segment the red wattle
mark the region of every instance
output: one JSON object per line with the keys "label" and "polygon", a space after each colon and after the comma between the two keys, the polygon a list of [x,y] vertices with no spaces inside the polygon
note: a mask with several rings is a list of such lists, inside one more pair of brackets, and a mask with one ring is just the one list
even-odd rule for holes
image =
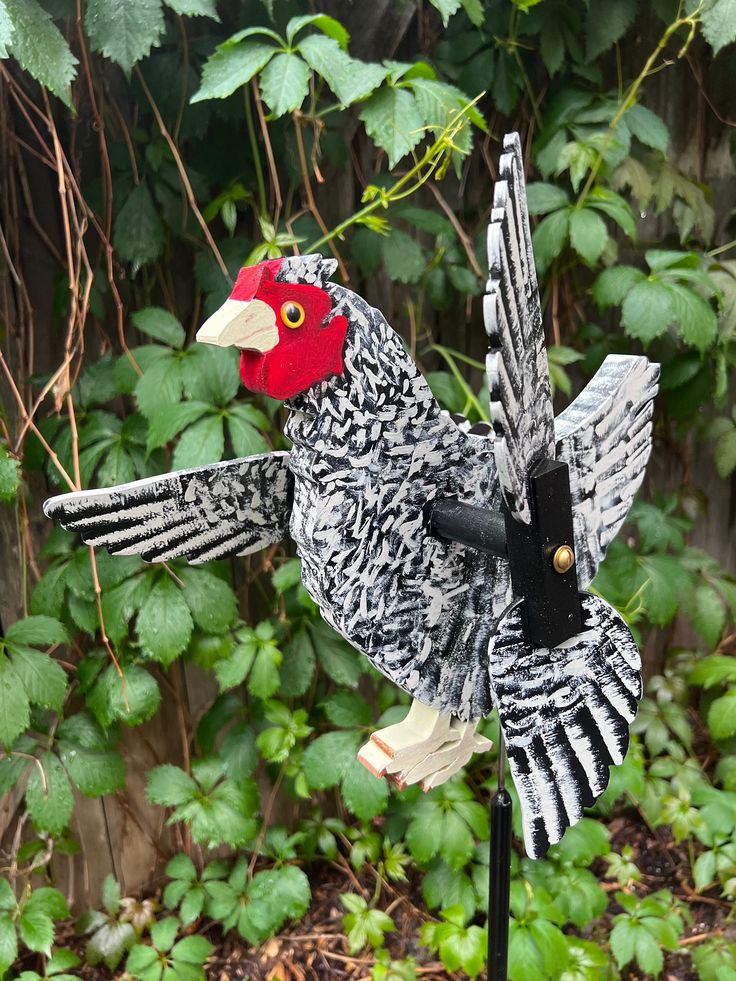
{"label": "red wattle", "polygon": [[[240,374],[243,383],[249,390],[266,394],[275,399],[287,399],[305,391],[313,385],[344,372],[343,352],[348,323],[344,316],[336,316],[301,342],[284,343],[280,341],[272,350],[265,353],[245,350],[241,352]],[[296,335],[298,331],[290,331]]]}

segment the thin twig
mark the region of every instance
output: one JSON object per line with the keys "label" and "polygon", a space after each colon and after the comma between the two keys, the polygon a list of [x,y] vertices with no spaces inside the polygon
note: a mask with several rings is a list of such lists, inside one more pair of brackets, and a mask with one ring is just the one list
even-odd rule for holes
{"label": "thin twig", "polygon": [[479,278],[484,278],[484,274],[477,260],[470,238],[463,228],[455,214],[435,183],[430,182],[428,186],[433,195],[453,226],[454,230],[466,253],[469,262],[472,269]]}
{"label": "thin twig", "polygon": [[[44,448],[60,475],[72,491],[78,489],[59,459],[56,453],[49,444],[34,422],[30,421],[29,425],[32,431]],[[24,420],[28,419],[28,413],[16,384],[2,352],[0,350],[0,364]]]}
{"label": "thin twig", "polygon": [[283,202],[277,168],[260,95],[256,81],[252,80],[251,87],[264,143],[275,200],[273,226],[277,227]]}
{"label": "thin twig", "polygon": [[134,69],[152,110],[158,126],[173,156],[190,207],[203,232],[209,246],[215,258],[226,281],[231,287],[233,283],[226,265],[208,226],[197,204],[196,199],[181,156],[139,68],[136,65]]}

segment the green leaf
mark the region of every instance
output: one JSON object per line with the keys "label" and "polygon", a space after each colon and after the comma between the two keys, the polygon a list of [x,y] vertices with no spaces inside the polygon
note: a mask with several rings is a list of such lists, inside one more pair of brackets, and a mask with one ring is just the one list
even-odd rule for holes
{"label": "green leaf", "polygon": [[300,107],[309,92],[310,69],[306,62],[295,53],[279,53],[268,62],[261,75],[261,89],[263,97],[270,109],[273,116],[277,118]]}
{"label": "green leaf", "polygon": [[568,238],[570,222],[570,211],[567,207],[546,216],[533,232],[532,240],[536,266],[541,277],[555,258],[560,254],[566,243]]}
{"label": "green leaf", "polygon": [[702,583],[689,598],[688,607],[688,613],[690,621],[695,629],[704,639],[710,648],[714,649],[718,644],[726,624],[726,610],[723,602],[718,592],[710,584]]}
{"label": "green leaf", "polygon": [[228,415],[228,429],[234,452],[238,457],[242,457],[269,452],[270,446],[264,437],[252,423],[249,411],[250,407],[243,405],[232,407]]}
{"label": "green leaf", "polygon": [[220,19],[217,13],[215,5],[215,0],[165,0],[166,5],[179,14],[185,16],[206,16],[218,21]]}
{"label": "green leaf", "polygon": [[185,469],[199,467],[218,462],[222,459],[224,452],[224,440],[223,419],[220,414],[212,414],[200,419],[195,423],[187,428],[180,438],[174,451],[172,463],[175,469]]}
{"label": "green leaf", "polygon": [[312,69],[322,77],[343,106],[347,106],[365,98],[381,84],[389,73],[387,68],[378,64],[359,62],[352,58],[331,38],[319,35],[309,35],[299,42],[299,51]]}
{"label": "green leaf", "polygon": [[137,944],[130,951],[126,964],[126,973],[138,978],[142,981],[158,981],[161,977],[161,965],[158,961],[158,954],[152,946]]}
{"label": "green leaf", "polygon": [[30,722],[30,706],[23,682],[6,656],[0,656],[0,741],[6,746],[10,746],[18,735],[27,728]]}
{"label": "green leaf", "polygon": [[593,209],[584,208],[582,209],[573,209],[570,218],[570,240],[573,247],[591,266],[596,264],[605,248],[608,239],[608,235],[605,224],[601,217]]}
{"label": "green leaf", "polygon": [[5,636],[8,643],[12,645],[49,646],[58,644],[69,643],[69,637],[66,629],[60,621],[48,616],[38,615],[26,617],[13,623],[8,629]]}
{"label": "green leaf", "polygon": [[665,625],[677,612],[681,595],[690,587],[690,578],[680,559],[674,556],[659,554],[640,558],[641,565],[649,580],[643,599],[644,606],[651,621],[660,626]]}
{"label": "green leaf", "polygon": [[155,923],[151,930],[151,939],[155,947],[159,950],[165,952],[169,951],[174,943],[179,927],[179,921],[174,917],[167,917]]}
{"label": "green leaf", "polygon": [[9,56],[8,47],[11,45],[13,33],[13,25],[8,12],[4,5],[0,3],[0,58],[5,59]]}
{"label": "green leaf", "polygon": [[316,662],[314,647],[308,631],[303,627],[295,632],[291,640],[284,645],[281,669],[281,694],[285,697],[297,697],[306,693],[313,679]]}
{"label": "green leaf", "polygon": [[433,6],[437,9],[441,16],[444,27],[447,27],[450,17],[461,8],[461,0],[430,0]]}
{"label": "green leaf", "polygon": [[311,742],[304,753],[303,760],[304,773],[310,786],[315,789],[326,789],[336,785],[350,766],[356,755],[360,738],[358,734],[352,731],[338,731],[324,734]]}
{"label": "green leaf", "polygon": [[624,117],[624,121],[632,135],[644,145],[660,151],[664,154],[667,152],[669,141],[669,132],[664,122],[653,112],[640,104],[636,104],[627,111]]}
{"label": "green leaf", "polygon": [[708,724],[713,739],[718,740],[728,739],[736,733],[736,689],[732,689],[724,695],[714,700],[709,707],[707,716]]}
{"label": "green leaf", "polygon": [[622,197],[614,192],[602,187],[595,187],[590,193],[587,200],[587,205],[602,212],[615,221],[624,232],[631,240],[635,240],[637,236],[636,223],[630,206]]}
{"label": "green leaf", "polygon": [[184,597],[189,607],[196,625],[206,632],[212,634],[224,633],[232,623],[236,614],[236,602],[234,593],[228,584],[205,569],[186,567],[179,570],[179,575],[185,585]]}
{"label": "green leaf", "polygon": [[[146,182],[142,180],[131,192],[122,207],[115,221],[113,238],[116,251],[121,259],[131,263],[134,273],[142,266],[156,259],[161,253],[165,240],[165,232]],[[125,4],[107,4],[106,0],[96,0],[103,6],[126,7]]]}
{"label": "green leaf", "polygon": [[459,905],[463,908],[466,921],[470,919],[475,915],[477,903],[476,893],[472,882],[467,874],[461,870],[454,869],[441,859],[436,859],[424,877],[422,888],[425,901],[431,909],[441,908],[446,909],[454,905]]}
{"label": "green leaf", "polygon": [[699,660],[688,676],[688,681],[692,684],[702,686],[707,689],[722,683],[736,683],[736,658],[720,655],[712,655]]}
{"label": "green leaf", "polygon": [[101,750],[97,751],[83,748],[65,740],[60,743],[59,754],[73,784],[87,796],[97,797],[113,793],[125,787],[125,764],[120,754],[112,750]]}
{"label": "green leaf", "polygon": [[163,807],[177,807],[190,801],[197,793],[197,786],[193,779],[177,766],[173,766],[169,763],[164,763],[149,772],[146,787],[146,796],[152,804],[158,804]]}
{"label": "green leaf", "polygon": [[569,203],[568,195],[563,189],[553,184],[542,182],[532,182],[527,185],[527,196],[529,213],[533,215],[545,214],[566,207]]}
{"label": "green leaf", "polygon": [[87,697],[87,704],[103,728],[108,728],[112,722],[118,720],[129,726],[136,726],[152,717],[158,708],[161,698],[158,686],[154,678],[140,666],[133,664],[121,666],[123,678],[119,676],[114,665],[109,665],[97,679],[92,690]]}
{"label": "green leaf", "polygon": [[149,421],[147,440],[147,449],[149,453],[154,449],[164,445],[172,440],[181,430],[195,422],[205,414],[211,412],[211,406],[204,402],[196,401],[188,401],[159,406],[153,413]]}
{"label": "green leaf", "polygon": [[586,23],[586,60],[591,63],[601,54],[622,38],[626,31],[633,21],[636,13],[637,0],[589,0]]}
{"label": "green leaf", "polygon": [[25,687],[26,695],[31,703],[60,712],[67,686],[67,676],[63,668],[48,655],[28,647],[18,647],[13,649],[12,661],[16,674]]}
{"label": "green leaf", "polygon": [[729,419],[714,420],[714,426],[711,431],[715,440],[714,453],[716,465],[719,475],[724,479],[730,475],[736,467],[736,424]]}
{"label": "green leaf", "polygon": [[10,455],[6,447],[0,444],[0,500],[11,501],[15,496],[20,485],[20,463],[16,458]]}
{"label": "green leaf", "polygon": [[386,808],[388,802],[389,790],[387,781],[376,777],[372,774],[353,756],[343,769],[341,790],[343,799],[346,807],[361,820],[369,821],[381,814]]}
{"label": "green leaf", "polygon": [[189,608],[181,590],[167,574],[159,579],[142,605],[137,620],[137,631],[142,650],[147,656],[168,666],[185,650],[190,639],[193,628],[193,621]]}
{"label": "green leaf", "polygon": [[363,665],[357,652],[330,627],[320,619],[309,626],[312,641],[315,650],[326,673],[337,683],[352,688],[356,688],[363,670]]}
{"label": "green leaf", "polygon": [[171,347],[178,349],[182,348],[186,338],[184,330],[177,318],[165,309],[154,307],[148,307],[135,312],[130,316],[135,327],[152,338],[159,340]]}
{"label": "green leaf", "polygon": [[306,27],[311,26],[315,27],[337,43],[341,49],[347,50],[349,38],[349,33],[339,21],[329,15],[321,14],[308,14],[300,16],[292,17],[286,25],[286,34],[287,42],[291,45],[296,35]]}
{"label": "green leaf", "polygon": [[184,938],[176,943],[171,951],[171,955],[175,963],[180,964],[185,963],[199,966],[203,965],[214,949],[212,945],[203,937],[196,935],[191,935]]}
{"label": "green leaf", "polygon": [[[70,84],[76,74],[77,60],[71,52],[65,39],[53,22],[50,14],[35,0],[2,0],[6,17],[4,40],[12,54],[24,70],[28,71],[38,82],[60,98],[67,106],[71,107]],[[8,20],[12,26],[12,35],[8,36],[7,24]]]}
{"label": "green leaf", "polygon": [[[103,925],[94,933],[85,950],[85,956],[88,963],[93,966],[102,962],[112,971],[116,969],[124,953],[136,942],[136,934],[131,923],[110,922],[105,924],[103,919]],[[152,951],[151,947],[146,947],[145,950]]]}
{"label": "green leaf", "polygon": [[278,690],[280,682],[279,669],[282,657],[281,652],[274,643],[260,644],[257,655],[248,679],[248,688],[250,692],[262,700],[266,700]]}
{"label": "green leaf", "polygon": [[330,721],[335,725],[342,728],[348,728],[352,726],[359,726],[366,727],[370,725],[371,719],[371,712],[366,700],[359,695],[349,692],[338,692],[327,699],[324,705],[325,712]]}
{"label": "green leaf", "polygon": [[234,647],[229,657],[218,660],[213,667],[221,691],[225,691],[235,687],[243,682],[251,668],[255,659],[258,645],[254,638],[243,642]]}
{"label": "green leaf", "polygon": [[409,91],[391,86],[383,88],[376,92],[363,104],[360,114],[360,118],[364,124],[367,132],[377,146],[387,151],[389,168],[393,168],[399,160],[413,149],[422,139],[424,122],[413,95]]}
{"label": "green leaf", "polygon": [[[470,126],[471,122],[485,132],[487,128],[485,121],[475,107],[467,108],[469,100],[462,91],[454,86],[433,78],[416,77],[412,79],[411,83],[417,106],[425,124],[437,134],[453,121],[459,120],[462,128],[453,137],[454,146],[462,153],[470,152],[472,141]],[[465,112],[461,118],[459,114],[464,108]]]}
{"label": "green leaf", "polygon": [[73,805],[72,791],[65,770],[56,756],[49,752],[45,752],[40,760],[44,775],[42,780],[39,766],[34,766],[31,770],[26,793],[26,803],[35,827],[39,830],[55,835],[60,835],[66,827],[71,817]]}
{"label": "green leaf", "polygon": [[702,352],[712,345],[717,338],[718,327],[716,315],[708,302],[688,287],[678,284],[668,284],[674,317],[679,333],[684,341]]}
{"label": "green leaf", "polygon": [[162,764],[149,772],[146,789],[146,797],[151,803],[163,806],[179,806],[188,802],[198,793],[197,785],[191,777],[179,768],[170,764]]}
{"label": "green leaf", "polygon": [[227,97],[250,81],[268,62],[278,49],[271,43],[261,40],[244,40],[234,45],[220,45],[204,65],[201,87],[190,100],[194,103],[214,98],[222,99]]}
{"label": "green leaf", "polygon": [[593,284],[592,294],[595,301],[601,309],[615,305],[620,305],[626,296],[635,285],[646,279],[644,273],[634,267],[626,266],[615,266],[601,272]]}
{"label": "green leaf", "polygon": [[711,46],[716,55],[722,48],[736,40],[736,0],[716,0],[705,8],[700,18],[702,31],[705,38]]}
{"label": "green leaf", "polygon": [[186,854],[178,854],[171,859],[167,865],[165,871],[167,876],[173,879],[180,879],[189,882],[195,881],[197,877],[196,869],[191,859]]}
{"label": "green leaf", "polygon": [[157,46],[165,26],[160,0],[126,0],[120,3],[111,3],[106,0],[88,0],[85,17],[85,27],[92,50],[101,52],[121,67],[128,75],[135,64],[148,55],[152,47]]}
{"label": "green leaf", "polygon": [[415,240],[405,232],[398,229],[392,229],[390,236],[381,238],[381,245],[385,270],[391,279],[397,281],[405,283],[415,283],[419,281],[426,270],[427,264],[423,251]]}
{"label": "green leaf", "polygon": [[656,280],[646,279],[633,286],[624,299],[622,306],[622,323],[628,335],[641,340],[646,344],[665,333],[675,317],[674,304],[671,288]]}
{"label": "green leaf", "polygon": [[49,956],[54,937],[54,924],[50,917],[42,910],[33,908],[28,904],[22,911],[19,923],[20,934],[24,943],[30,950],[42,952]]}
{"label": "green leaf", "polygon": [[15,924],[8,914],[2,913],[0,916],[0,972],[4,972],[15,963],[18,953],[17,937],[16,933]]}

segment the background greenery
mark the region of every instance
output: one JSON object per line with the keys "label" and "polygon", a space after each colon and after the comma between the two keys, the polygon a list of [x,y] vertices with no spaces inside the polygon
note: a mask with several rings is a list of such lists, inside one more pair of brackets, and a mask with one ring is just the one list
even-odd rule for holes
{"label": "background greenery", "polygon": [[[736,321],[736,265],[730,231],[736,197],[732,132],[736,0],[428,0],[370,3],[204,0],[0,0],[2,155],[2,428],[0,484],[4,562],[0,662],[0,791],[5,794],[0,891],[0,968],[23,978],[127,975],[146,981],[196,979],[225,932],[254,947],[303,917],[326,933],[325,978],[357,964],[377,980],[484,970],[488,832],[486,805],[495,780],[493,755],[478,757],[461,777],[427,795],[376,782],[354,759],[371,729],[401,717],[406,700],[324,624],[299,583],[299,563],[280,547],[254,558],[193,568],[98,555],[42,519],[41,503],[51,490],[103,485],[283,446],[281,405],[240,389],[235,354],[191,343],[198,324],[223,300],[240,265],[299,250],[333,251],[343,279],[385,313],[421,362],[441,403],[476,420],[487,413],[481,373],[484,236],[502,134],[515,127],[523,135],[554,386],[561,407],[611,351],[646,352],[663,366],[650,482],[594,585],[630,622],[645,651],[647,686],[629,756],[596,809],[540,862],[514,856],[510,964],[511,981],[668,977],[734,981],[736,969],[731,900],[736,892],[736,582],[731,576],[736,425],[732,378]],[[83,942],[70,936],[67,896],[73,899]]]}

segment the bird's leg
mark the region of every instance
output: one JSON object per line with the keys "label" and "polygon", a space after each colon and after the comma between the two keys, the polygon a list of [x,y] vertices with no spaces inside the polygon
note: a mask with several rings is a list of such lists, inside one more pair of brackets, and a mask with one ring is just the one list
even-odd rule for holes
{"label": "bird's leg", "polygon": [[413,699],[409,712],[403,721],[373,733],[370,740],[361,749],[358,755],[359,761],[377,777],[385,776],[401,787],[420,782],[425,791],[443,783],[464,767],[474,753],[491,749],[491,742],[476,732],[477,723],[463,722],[449,714],[428,707]]}

